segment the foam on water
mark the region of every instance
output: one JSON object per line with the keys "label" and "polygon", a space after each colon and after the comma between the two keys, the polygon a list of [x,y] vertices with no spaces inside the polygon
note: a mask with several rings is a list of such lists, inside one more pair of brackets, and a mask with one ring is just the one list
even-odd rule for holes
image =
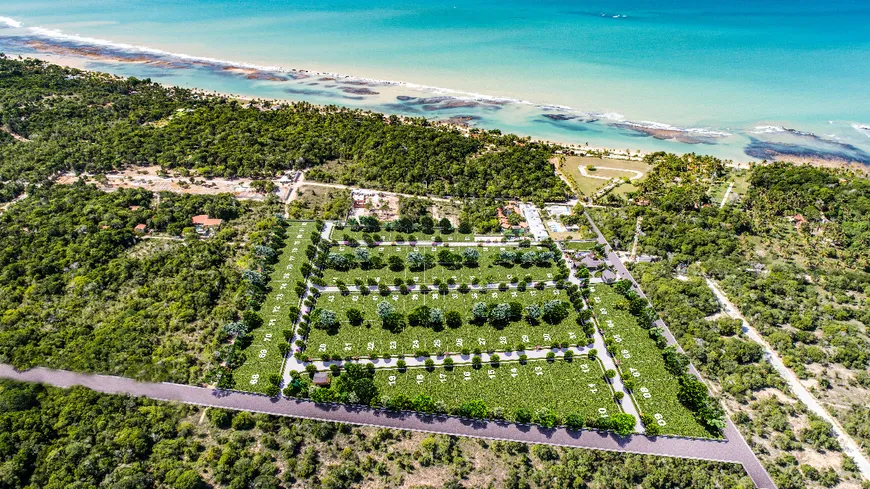
{"label": "foam on water", "polygon": [[4,27],[13,28],[19,28],[23,25],[18,21],[14,19],[4,16],[0,16],[0,26]]}

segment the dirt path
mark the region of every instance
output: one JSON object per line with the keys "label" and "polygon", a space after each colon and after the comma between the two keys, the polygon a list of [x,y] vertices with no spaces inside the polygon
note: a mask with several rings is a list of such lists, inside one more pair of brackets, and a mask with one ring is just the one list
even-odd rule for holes
{"label": "dirt path", "polygon": [[793,371],[786,366],[778,355],[756,329],[749,324],[741,313],[712,279],[706,278],[707,285],[713,291],[723,308],[726,314],[732,318],[741,320],[744,333],[753,341],[762,346],[764,350],[764,356],[789,385],[792,391],[811,411],[831,424],[833,431],[845,453],[854,459],[865,479],[870,480],[870,462],[855,441],[843,428],[837,421],[805,387]]}
{"label": "dirt path", "polygon": [[734,181],[730,182],[725,194],[724,195],[719,208],[723,208],[727,202],[727,200],[732,190],[733,186],[733,182]]}

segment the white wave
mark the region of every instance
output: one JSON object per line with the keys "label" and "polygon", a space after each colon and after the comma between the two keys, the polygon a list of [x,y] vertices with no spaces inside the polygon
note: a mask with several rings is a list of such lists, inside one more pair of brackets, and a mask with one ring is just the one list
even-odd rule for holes
{"label": "white wave", "polygon": [[775,126],[765,125],[763,126],[755,126],[753,131],[749,131],[754,134],[765,134],[786,132],[789,131],[785,128],[780,126]]}
{"label": "white wave", "polygon": [[869,137],[870,137],[870,124],[864,124],[854,123],[856,124],[852,124],[852,127],[859,132]]}
{"label": "white wave", "polygon": [[731,136],[731,133],[704,128],[686,128],[674,126],[669,124],[651,121],[642,121],[636,122],[628,121],[621,124],[631,126],[642,128],[678,132],[682,132],[699,136],[710,137],[714,137],[718,138]]}
{"label": "white wave", "polygon": [[9,17],[0,16],[0,25],[4,25],[11,28],[22,28],[22,23],[16,20]]}

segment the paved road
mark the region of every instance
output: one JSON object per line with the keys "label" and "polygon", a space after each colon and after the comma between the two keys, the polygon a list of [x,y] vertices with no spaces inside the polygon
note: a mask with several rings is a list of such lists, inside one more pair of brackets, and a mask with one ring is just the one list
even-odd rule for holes
{"label": "paved road", "polygon": [[[585,213],[587,219],[591,227],[596,234],[598,243],[604,245],[607,259],[616,271],[619,278],[630,280],[641,297],[646,298],[645,294],[609,244],[589,214]],[[728,440],[745,448],[763,474],[759,474],[758,479],[753,475],[753,479],[758,487],[776,487],[769,475],[758,460],[730,419],[726,416],[726,428],[724,433]],[[656,326],[662,328],[664,337],[669,345],[674,345],[679,351],[683,351],[673,335],[660,317],[655,323]],[[688,367],[688,371],[703,381],[703,378],[691,362]]]}
{"label": "paved road", "polygon": [[428,416],[406,412],[390,412],[362,407],[339,405],[319,405],[309,401],[270,398],[260,395],[216,390],[208,388],[166,383],[147,383],[121,377],[94,375],[38,367],[24,372],[17,371],[10,365],[0,363],[0,377],[20,381],[42,383],[64,388],[80,385],[98,392],[142,396],[159,400],[293,417],[452,435],[602,450],[737,463],[741,463],[758,488],[771,488],[775,487],[765,471],[730,423],[725,432],[727,438],[723,441],[686,439],[662,437],[651,438],[639,435],[622,438],[610,433],[587,431],[576,432],[563,429],[547,429],[513,423],[469,420],[446,416]]}

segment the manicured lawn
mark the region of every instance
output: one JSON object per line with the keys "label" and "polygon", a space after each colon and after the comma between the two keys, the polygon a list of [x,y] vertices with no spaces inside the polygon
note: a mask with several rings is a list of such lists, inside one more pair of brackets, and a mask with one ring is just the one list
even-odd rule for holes
{"label": "manicured lawn", "polygon": [[608,285],[597,284],[591,288],[590,303],[603,330],[619,344],[615,358],[620,367],[622,379],[634,379],[637,385],[633,392],[641,413],[648,414],[660,419],[661,432],[665,434],[710,437],[706,429],[697,422],[690,411],[677,399],[678,381],[665,367],[661,352],[646,330],[637,325],[636,319],[626,310],[617,309],[616,304],[623,297]]}
{"label": "manicured lawn", "polygon": [[[551,288],[546,290],[508,291],[474,291],[464,294],[452,290],[448,295],[441,295],[436,292],[402,295],[396,292],[384,298],[375,292],[367,296],[355,293],[344,296],[339,293],[325,293],[318,299],[316,307],[333,311],[341,322],[337,333],[331,334],[322,329],[312,328],[307,341],[307,353],[314,359],[325,353],[346,356],[368,356],[372,354],[412,355],[418,350],[428,351],[433,354],[440,352],[459,352],[465,347],[497,350],[514,349],[521,343],[531,349],[538,345],[548,347],[554,343],[585,344],[586,338],[582,327],[577,324],[577,314],[569,304],[569,316],[556,326],[542,322],[533,326],[522,320],[497,328],[488,324],[470,324],[472,305],[478,301],[494,304],[515,301],[525,305],[557,299],[568,302],[567,292]],[[444,313],[455,310],[463,315],[463,325],[454,329],[445,326],[439,331],[423,326],[406,326],[401,332],[393,333],[383,327],[377,313],[377,304],[381,301],[388,301],[394,304],[396,311],[406,314],[421,305],[442,309]],[[346,311],[352,308],[363,312],[364,320],[363,325],[353,326],[347,320]]]}
{"label": "manicured lawn", "polygon": [[270,282],[272,289],[265,300],[259,312],[264,321],[264,325],[253,331],[253,341],[244,351],[246,358],[245,363],[233,372],[237,389],[263,393],[268,384],[268,374],[279,374],[284,363],[278,345],[286,341],[281,331],[292,328],[293,324],[287,313],[289,306],[298,306],[300,299],[294,291],[296,281],[304,279],[299,267],[308,260],[304,252],[311,242],[310,237],[311,233],[316,231],[315,222],[300,222],[296,221],[289,224],[284,247],[275,266]]}
{"label": "manicured lawn", "polygon": [[[327,285],[334,285],[340,280],[349,285],[353,285],[356,278],[366,281],[371,278],[378,282],[393,286],[395,278],[401,278],[404,282],[412,278],[416,284],[433,284],[436,278],[446,283],[451,278],[458,284],[464,283],[470,284],[475,277],[482,283],[491,283],[510,282],[514,279],[522,280],[529,276],[534,282],[551,280],[558,272],[558,264],[554,261],[548,266],[533,265],[526,267],[519,265],[506,266],[495,264],[500,251],[511,251],[519,253],[530,251],[540,252],[549,250],[543,247],[519,248],[515,246],[480,246],[470,247],[480,253],[479,265],[475,267],[460,266],[457,270],[438,265],[426,270],[414,271],[410,270],[406,263],[402,270],[393,271],[386,265],[390,256],[399,256],[405,263],[408,253],[415,251],[437,257],[438,251],[448,249],[455,254],[467,247],[461,247],[389,245],[377,247],[366,248],[372,257],[380,257],[384,264],[381,268],[369,269],[354,268],[344,271],[327,268],[323,270],[323,278]],[[334,246],[329,252],[345,254],[354,252],[354,248],[346,246]]]}
{"label": "manicured lawn", "polygon": [[413,368],[403,372],[396,370],[377,370],[375,380],[380,395],[396,396],[403,394],[413,399],[419,394],[429,395],[436,401],[442,401],[451,409],[467,401],[480,399],[491,409],[497,407],[504,408],[506,419],[513,419],[517,408],[525,408],[533,412],[543,408],[550,408],[563,418],[569,414],[581,414],[585,417],[600,417],[620,412],[597,361],[590,361],[584,356],[576,356],[572,362],[566,362],[560,358],[552,363],[544,360],[531,361],[524,365],[517,362],[502,363],[498,366],[483,364],[478,370],[471,366],[457,366],[450,371],[438,366],[430,372],[424,368]]}

